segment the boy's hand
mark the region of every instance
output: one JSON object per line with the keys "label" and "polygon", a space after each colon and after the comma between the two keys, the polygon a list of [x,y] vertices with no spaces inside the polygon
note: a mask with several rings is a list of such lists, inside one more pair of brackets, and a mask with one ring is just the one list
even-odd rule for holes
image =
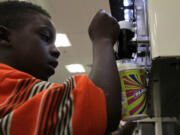
{"label": "boy's hand", "polygon": [[114,18],[108,14],[103,10],[99,10],[101,11],[98,11],[96,15],[94,17],[89,27],[89,32],[90,40],[91,38],[92,42],[96,42],[104,40],[108,40],[113,44],[117,41],[120,31],[119,25],[118,24],[115,18]]}

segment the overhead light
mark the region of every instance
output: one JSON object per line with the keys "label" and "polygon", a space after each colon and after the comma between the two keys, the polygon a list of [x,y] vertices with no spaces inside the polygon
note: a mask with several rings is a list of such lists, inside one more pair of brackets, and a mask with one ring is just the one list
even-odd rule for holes
{"label": "overhead light", "polygon": [[71,73],[81,73],[85,72],[85,69],[83,65],[79,64],[69,64],[71,65],[67,65],[65,66],[67,70]]}
{"label": "overhead light", "polygon": [[56,35],[56,39],[55,43],[56,47],[67,47],[71,46],[71,44],[66,34],[59,33],[57,34]]}

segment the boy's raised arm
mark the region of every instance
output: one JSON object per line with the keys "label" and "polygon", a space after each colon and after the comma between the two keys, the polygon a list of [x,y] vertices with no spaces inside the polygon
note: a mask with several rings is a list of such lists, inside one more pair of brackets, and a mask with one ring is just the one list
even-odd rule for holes
{"label": "boy's raised arm", "polygon": [[100,10],[95,16],[92,21],[89,27],[89,35],[93,45],[93,65],[90,75],[89,73],[89,78],[92,80],[95,85],[101,88],[104,92],[106,99],[107,106],[108,122],[107,133],[116,129],[118,125],[121,118],[121,96],[120,98],[121,92],[120,81],[117,68],[115,59],[113,51],[113,46],[119,36],[120,30],[119,26],[116,20],[105,12],[104,10]]}

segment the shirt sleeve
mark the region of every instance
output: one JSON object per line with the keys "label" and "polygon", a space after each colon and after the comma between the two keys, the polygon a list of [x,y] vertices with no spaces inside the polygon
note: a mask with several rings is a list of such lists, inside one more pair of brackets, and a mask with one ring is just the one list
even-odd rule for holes
{"label": "shirt sleeve", "polygon": [[88,76],[82,75],[84,76],[75,76],[74,81],[75,79],[75,85],[76,85],[72,92],[73,94],[73,98],[74,110],[72,122],[73,130],[74,135],[104,135],[106,129],[107,123],[106,101],[105,98],[103,91],[99,88],[94,85],[87,77]]}

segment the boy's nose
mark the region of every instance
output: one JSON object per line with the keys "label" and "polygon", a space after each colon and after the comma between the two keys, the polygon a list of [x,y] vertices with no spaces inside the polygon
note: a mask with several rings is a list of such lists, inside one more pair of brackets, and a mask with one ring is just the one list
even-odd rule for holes
{"label": "boy's nose", "polygon": [[58,58],[60,56],[60,52],[58,48],[54,45],[53,44],[50,50],[51,55],[54,57]]}

